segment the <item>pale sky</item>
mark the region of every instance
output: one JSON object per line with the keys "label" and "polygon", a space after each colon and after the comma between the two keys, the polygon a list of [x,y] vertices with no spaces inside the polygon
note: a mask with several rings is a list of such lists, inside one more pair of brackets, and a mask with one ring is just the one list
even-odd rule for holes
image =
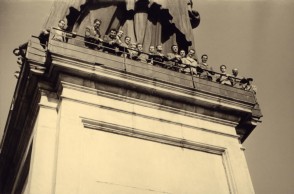
{"label": "pale sky", "polygon": [[[259,87],[257,97],[264,115],[261,122],[244,143],[245,153],[254,187],[257,194],[289,194],[294,192],[294,145],[293,141],[294,135],[293,123],[294,115],[293,84],[294,66],[294,1],[288,0],[215,0],[194,0],[194,8],[200,12],[201,18],[201,23],[195,31],[197,52],[198,56],[204,53],[208,54],[209,58],[208,62],[217,70],[221,64],[226,64],[229,71],[237,66],[241,75],[254,78],[254,83]],[[31,35],[38,35],[43,25],[51,7],[52,1],[42,0],[0,0],[0,7],[0,80],[0,138],[2,135],[15,86],[17,80],[13,77],[14,71],[18,69],[15,56],[12,54],[12,50],[29,39]]]}

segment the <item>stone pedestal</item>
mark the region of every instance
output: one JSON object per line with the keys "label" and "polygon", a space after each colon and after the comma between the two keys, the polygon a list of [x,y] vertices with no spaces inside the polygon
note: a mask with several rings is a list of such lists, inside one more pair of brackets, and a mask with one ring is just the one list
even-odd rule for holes
{"label": "stone pedestal", "polygon": [[[254,128],[260,116],[260,112],[256,110],[256,99],[252,93],[160,68],[76,46],[50,40],[49,45],[49,52],[45,53],[45,59],[36,57],[31,45],[28,50],[27,60],[19,81],[23,92],[17,94],[17,100],[14,112],[26,111],[27,114],[19,115],[11,113],[11,121],[27,120],[18,136],[19,143],[15,150],[32,150],[26,154],[20,154],[14,157],[18,159],[14,176],[9,177],[8,183],[12,186],[3,187],[5,191],[10,190],[16,192],[21,190],[25,193],[36,194],[42,193],[71,194],[101,193],[105,194],[170,193],[176,194],[193,193],[241,193],[245,194],[254,193],[241,142],[243,142]],[[15,133],[15,125],[9,123],[3,146],[9,147],[11,143],[6,140]],[[31,70],[32,64],[46,68],[41,74]],[[22,173],[25,169],[22,164],[28,164],[27,173]],[[11,157],[7,157],[2,164],[6,165]],[[2,169],[2,174],[10,172]],[[9,154],[8,149],[2,152]],[[19,109],[26,106],[25,110]]]}

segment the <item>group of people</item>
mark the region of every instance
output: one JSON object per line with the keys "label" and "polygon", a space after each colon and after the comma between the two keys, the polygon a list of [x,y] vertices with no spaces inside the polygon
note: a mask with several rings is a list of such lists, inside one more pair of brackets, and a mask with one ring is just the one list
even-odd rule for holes
{"label": "group of people", "polygon": [[247,91],[250,91],[256,94],[257,90],[257,87],[254,85],[252,85],[253,78],[249,78],[239,77],[238,74],[238,69],[234,68],[233,70],[232,68],[232,74],[228,74],[226,71],[227,68],[226,65],[221,65],[220,68],[220,73],[217,74],[216,78],[216,82],[218,82],[225,85],[229,85],[234,87],[237,88],[243,89]]}
{"label": "group of people", "polygon": [[[214,72],[213,68],[207,63],[208,58],[208,54],[202,54],[200,63],[195,57],[195,50],[190,48],[186,54],[186,50],[180,50],[177,44],[171,46],[171,51],[165,55],[161,44],[156,46],[150,45],[148,53],[143,51],[143,43],[133,43],[130,36],[125,36],[123,40],[124,33],[123,30],[119,30],[111,29],[108,34],[102,36],[100,32],[100,28],[102,21],[98,19],[95,19],[93,25],[86,27],[84,36],[85,46],[91,49],[97,50],[123,57],[125,57],[155,66],[157,66],[197,77],[211,81],[217,82],[221,84],[228,85],[250,91],[256,92],[256,88],[252,84],[252,78],[247,79],[238,77],[238,69],[233,69],[231,75],[227,74],[226,69],[227,69],[226,65],[220,65],[220,73]],[[62,31],[66,23],[61,19],[58,26],[61,32],[56,33],[53,35],[53,39],[64,42],[66,38],[74,38],[76,34],[74,33],[70,34]]]}

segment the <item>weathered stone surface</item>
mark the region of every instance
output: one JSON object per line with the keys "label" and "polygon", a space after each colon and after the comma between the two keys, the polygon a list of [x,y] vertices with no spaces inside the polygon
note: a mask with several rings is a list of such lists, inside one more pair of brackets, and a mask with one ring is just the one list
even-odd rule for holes
{"label": "weathered stone surface", "polygon": [[[0,191],[4,192],[45,193],[195,193],[254,193],[242,146],[239,141],[244,141],[257,124],[261,114],[254,95],[250,92],[222,85],[164,69],[76,46],[50,40],[47,58],[36,58],[32,50],[27,54],[27,60],[22,70],[15,94],[14,109],[10,112],[0,155],[0,181],[5,184]],[[45,68],[43,75],[30,70],[31,65]]]}

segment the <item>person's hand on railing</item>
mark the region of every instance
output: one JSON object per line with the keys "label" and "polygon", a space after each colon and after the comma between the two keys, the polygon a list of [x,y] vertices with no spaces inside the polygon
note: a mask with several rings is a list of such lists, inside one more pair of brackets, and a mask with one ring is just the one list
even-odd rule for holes
{"label": "person's hand on railing", "polygon": [[104,42],[102,41],[104,40],[99,37],[92,36],[89,38],[92,38],[96,41],[100,42]]}
{"label": "person's hand on railing", "polygon": [[204,69],[199,66],[196,66],[196,71],[199,73],[201,73],[205,71]]}
{"label": "person's hand on railing", "polygon": [[117,54],[120,50],[119,47],[115,47],[114,50]]}
{"label": "person's hand on railing", "polygon": [[77,34],[76,32],[72,32],[72,38],[74,38],[78,35]]}
{"label": "person's hand on railing", "polygon": [[43,35],[48,35],[50,32],[51,31],[47,29],[43,29],[41,33],[45,34]]}

